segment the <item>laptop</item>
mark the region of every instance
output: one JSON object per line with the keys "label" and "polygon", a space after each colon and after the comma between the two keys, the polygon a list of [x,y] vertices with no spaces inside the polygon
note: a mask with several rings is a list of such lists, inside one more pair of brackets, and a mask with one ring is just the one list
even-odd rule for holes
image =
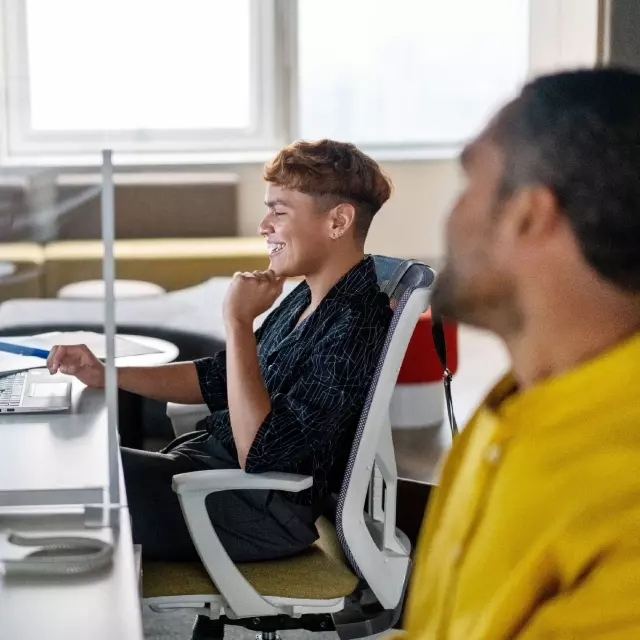
{"label": "laptop", "polygon": [[8,375],[0,378],[0,413],[28,413],[62,411],[71,409],[71,379],[53,378],[47,369],[35,369]]}

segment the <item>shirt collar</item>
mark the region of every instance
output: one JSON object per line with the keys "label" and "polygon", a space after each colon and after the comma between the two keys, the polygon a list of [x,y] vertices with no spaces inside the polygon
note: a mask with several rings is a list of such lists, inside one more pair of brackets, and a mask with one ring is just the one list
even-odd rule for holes
{"label": "shirt collar", "polygon": [[355,296],[362,295],[370,291],[371,287],[377,284],[377,277],[374,260],[368,255],[353,267],[331,288],[326,297],[331,298],[338,296],[342,297],[347,296]]}
{"label": "shirt collar", "polygon": [[640,365],[640,331],[620,344],[571,370],[542,381],[524,392],[518,391],[515,379],[510,373],[498,383],[486,400],[484,408],[496,415],[507,429],[519,429],[526,425],[545,428],[556,424],[559,416],[563,418],[587,414],[593,406],[602,402],[615,403],[628,401],[629,394],[636,395]]}
{"label": "shirt collar", "polygon": [[[377,277],[374,259],[371,255],[367,255],[336,282],[324,298],[323,302],[336,298],[344,299],[345,297],[360,296],[370,291],[373,286],[377,284]],[[303,284],[305,295],[310,296],[310,291],[308,285],[305,281]]]}

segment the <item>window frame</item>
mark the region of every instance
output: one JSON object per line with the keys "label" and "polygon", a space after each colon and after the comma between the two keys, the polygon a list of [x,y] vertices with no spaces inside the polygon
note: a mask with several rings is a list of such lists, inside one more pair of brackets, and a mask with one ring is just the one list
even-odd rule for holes
{"label": "window frame", "polygon": [[[229,165],[261,163],[269,159],[276,150],[300,136],[298,116],[298,0],[251,0],[252,29],[256,36],[252,69],[256,88],[253,107],[256,126],[238,134],[238,130],[155,130],[108,132],[106,139],[101,132],[31,132],[28,121],[31,112],[21,102],[28,93],[28,82],[24,83],[26,67],[26,29],[19,26],[25,24],[26,0],[0,0],[0,164],[7,166],[95,166],[99,160],[98,145],[111,148],[119,165],[141,166],[170,165]],[[422,141],[411,142],[358,143],[361,148],[381,160],[400,161],[404,160],[447,159],[457,156],[464,140],[453,140],[444,142]],[[531,21],[535,3],[531,0],[529,15]],[[17,87],[16,78],[23,78],[23,87]]]}
{"label": "window frame", "polygon": [[285,113],[280,106],[289,103],[286,73],[290,65],[282,64],[289,38],[282,28],[290,25],[284,14],[283,0],[250,0],[251,42],[255,44],[251,53],[251,84],[254,88],[250,109],[252,125],[245,129],[198,129],[186,130],[164,129],[89,131],[65,131],[45,132],[32,130],[30,123],[30,106],[26,20],[26,0],[1,0],[2,74],[2,89],[3,117],[2,156],[9,157],[51,156],[76,156],[96,153],[103,141],[108,139],[108,146],[117,153],[130,154],[233,152],[271,150],[279,146],[288,135],[288,108]]}

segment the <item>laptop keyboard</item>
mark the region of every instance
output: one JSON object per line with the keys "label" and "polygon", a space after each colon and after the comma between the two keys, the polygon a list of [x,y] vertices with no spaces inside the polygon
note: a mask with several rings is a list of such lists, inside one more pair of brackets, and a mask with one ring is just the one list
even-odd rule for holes
{"label": "laptop keyboard", "polygon": [[26,378],[26,372],[21,372],[0,378],[0,407],[19,407]]}

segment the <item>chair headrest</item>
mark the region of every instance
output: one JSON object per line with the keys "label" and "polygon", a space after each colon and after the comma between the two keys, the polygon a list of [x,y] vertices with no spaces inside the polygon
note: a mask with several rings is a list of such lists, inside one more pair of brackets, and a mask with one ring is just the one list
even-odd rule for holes
{"label": "chair headrest", "polygon": [[417,260],[407,260],[379,255],[373,256],[380,290],[389,296],[392,303],[396,302],[407,288],[430,287],[436,277],[431,269],[416,268],[412,269],[413,265],[427,266]]}

